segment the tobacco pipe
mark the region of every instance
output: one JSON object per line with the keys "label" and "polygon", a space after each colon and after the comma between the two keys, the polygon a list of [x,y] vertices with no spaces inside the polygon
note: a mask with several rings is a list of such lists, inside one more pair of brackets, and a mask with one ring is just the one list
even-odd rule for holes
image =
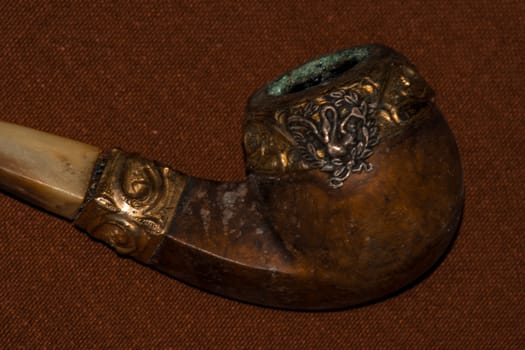
{"label": "tobacco pipe", "polygon": [[0,123],[0,180],[2,188],[53,213],[74,221],[75,225],[113,248],[122,256],[129,256],[192,285],[235,299],[273,307],[308,310],[331,309],[357,305],[386,296],[411,283],[431,268],[444,253],[452,241],[460,221],[464,196],[461,164],[453,136],[435,103],[433,91],[404,56],[382,45],[369,45],[347,49],[318,58],[288,72],[257,91],[248,102],[244,127],[244,142],[247,176],[243,182],[217,182],[195,178],[158,163],[118,149],[106,151],[82,143],[4,122]]}

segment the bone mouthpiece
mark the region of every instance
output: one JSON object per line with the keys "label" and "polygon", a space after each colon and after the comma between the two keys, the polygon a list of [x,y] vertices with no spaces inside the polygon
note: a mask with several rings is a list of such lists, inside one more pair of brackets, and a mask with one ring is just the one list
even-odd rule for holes
{"label": "bone mouthpiece", "polygon": [[66,138],[25,127],[5,122],[0,122],[0,187],[4,190],[11,193],[17,197],[57,215],[69,219],[73,219],[79,210],[84,200],[96,161],[101,151],[96,147]]}

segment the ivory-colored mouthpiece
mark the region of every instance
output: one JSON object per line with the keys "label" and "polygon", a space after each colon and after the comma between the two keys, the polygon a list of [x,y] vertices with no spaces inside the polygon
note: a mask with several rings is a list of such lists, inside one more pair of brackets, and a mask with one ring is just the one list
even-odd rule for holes
{"label": "ivory-colored mouthpiece", "polygon": [[62,137],[13,124],[0,121],[0,187],[18,197],[58,215],[69,219],[73,219],[83,203],[90,181],[95,164],[101,150],[93,146]]}

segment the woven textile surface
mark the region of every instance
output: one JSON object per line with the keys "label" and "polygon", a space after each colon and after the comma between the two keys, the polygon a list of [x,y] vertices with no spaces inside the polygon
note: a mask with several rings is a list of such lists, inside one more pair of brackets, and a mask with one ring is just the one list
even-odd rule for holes
{"label": "woven textile surface", "polygon": [[407,55],[437,93],[437,101],[457,139],[465,172],[466,202],[462,225],[452,249],[438,268],[420,283],[395,296],[367,306],[335,312],[289,312],[254,306],[211,295],[122,257],[73,228],[70,223],[2,194],[0,198],[0,348],[79,348],[372,349],[525,349],[525,184],[524,112],[521,106],[525,98],[525,2],[516,0],[438,1],[187,1],[55,2],[3,2],[0,8],[0,119],[80,140],[106,149],[116,145],[163,162],[191,175],[219,180],[243,179],[242,122],[246,100],[256,89],[283,72],[314,57],[342,48],[373,42],[384,43]]}

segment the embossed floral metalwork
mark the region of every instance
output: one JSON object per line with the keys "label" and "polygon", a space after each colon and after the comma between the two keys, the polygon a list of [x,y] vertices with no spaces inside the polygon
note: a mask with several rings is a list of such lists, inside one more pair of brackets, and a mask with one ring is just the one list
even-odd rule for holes
{"label": "embossed floral metalwork", "polygon": [[327,173],[330,187],[340,188],[352,173],[372,171],[373,151],[378,144],[407,130],[408,126],[415,127],[426,119],[434,105],[434,92],[414,68],[401,57],[380,58],[376,65],[368,67],[360,76],[351,70],[342,73],[337,79],[304,90],[281,96],[276,100],[274,96],[268,97],[263,88],[249,105],[244,138],[246,159],[249,171],[272,176],[287,172],[293,172],[317,169]]}
{"label": "embossed floral metalwork", "polygon": [[358,92],[351,89],[344,89],[333,92],[302,107],[297,108],[287,120],[287,127],[297,143],[296,151],[300,153],[303,160],[312,168],[317,168],[329,174],[330,186],[334,188],[341,187],[344,181],[353,173],[372,170],[372,164],[366,160],[373,154],[373,147],[379,142],[379,130],[373,117],[377,104],[367,102]]}

